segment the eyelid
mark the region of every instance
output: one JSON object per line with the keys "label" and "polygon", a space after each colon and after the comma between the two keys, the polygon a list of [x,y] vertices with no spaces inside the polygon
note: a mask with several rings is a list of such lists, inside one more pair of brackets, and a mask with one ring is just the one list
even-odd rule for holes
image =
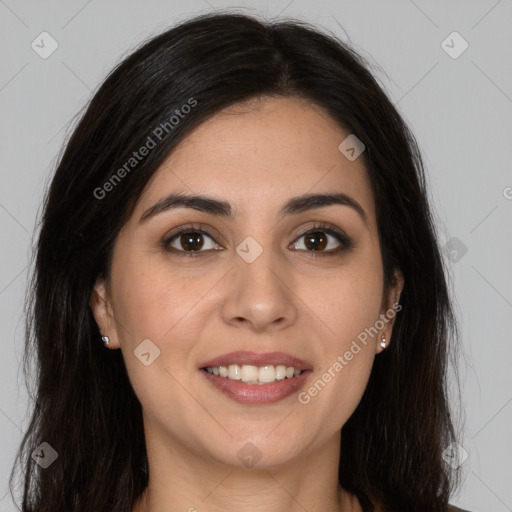
{"label": "eyelid", "polygon": [[317,222],[301,231],[297,236],[295,240],[301,237],[310,232],[321,229],[325,231],[325,232],[334,236],[338,236],[343,237],[349,239],[348,235],[342,230],[336,226],[330,223],[326,222]]}
{"label": "eyelid", "polygon": [[226,243],[223,236],[208,225],[201,223],[187,223],[189,224],[182,225],[172,230],[166,234],[162,240],[162,242],[169,243],[172,238],[183,233],[188,231],[201,233],[206,235],[213,239],[216,243],[218,238],[219,239]]}

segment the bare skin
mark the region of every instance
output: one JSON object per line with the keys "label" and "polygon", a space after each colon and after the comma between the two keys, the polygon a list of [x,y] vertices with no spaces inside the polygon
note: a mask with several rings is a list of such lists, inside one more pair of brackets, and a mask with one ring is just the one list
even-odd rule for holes
{"label": "bare skin", "polygon": [[[302,390],[308,390],[350,347],[359,334],[376,323],[398,300],[404,283],[401,275],[395,287],[385,295],[374,201],[362,157],[350,162],[337,148],[349,134],[332,121],[323,110],[300,99],[264,98],[227,109],[199,126],[175,150],[148,183],[131,218],[122,229],[115,243],[110,280],[97,279],[89,301],[102,335],[109,336],[111,347],[121,349],[133,388],[142,405],[150,474],[149,485],[132,512],[279,512],[328,511],[362,512],[357,499],[339,487],[338,478],[340,459],[340,430],[358,405],[368,381],[374,358],[380,351],[381,334],[390,342],[393,320],[387,322],[335,376],[306,404],[299,402],[297,393],[271,404],[241,404],[220,393],[205,377],[200,363],[224,353],[240,350],[261,352],[282,351],[308,361],[314,368]],[[169,193],[202,194],[228,202],[238,215],[230,219],[185,207],[164,211],[140,223],[142,214]],[[298,195],[344,193],[356,200],[365,211],[366,221],[350,206],[334,204],[282,216],[278,211],[288,200]],[[211,234],[199,236],[199,257],[179,256],[189,251],[178,234],[165,250],[161,241],[182,227],[206,229]],[[160,350],[160,355],[147,367],[133,352],[147,338]],[[264,251],[250,264],[235,250],[248,237],[252,237]],[[315,224],[328,223],[351,238],[355,246],[334,254],[344,244]],[[236,455],[249,442],[256,447],[260,458],[251,468]],[[315,251],[304,231],[322,232],[326,245]]]}

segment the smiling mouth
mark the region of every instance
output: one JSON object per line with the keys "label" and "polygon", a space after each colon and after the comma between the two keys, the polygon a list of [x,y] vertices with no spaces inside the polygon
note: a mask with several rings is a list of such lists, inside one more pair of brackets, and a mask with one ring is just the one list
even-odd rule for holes
{"label": "smiling mouth", "polygon": [[225,378],[229,380],[239,381],[249,385],[264,385],[287,379],[292,379],[299,376],[304,372],[308,372],[310,370],[300,370],[292,366],[280,365],[268,365],[260,366],[248,365],[230,364],[232,365],[207,367],[201,369],[213,375]]}

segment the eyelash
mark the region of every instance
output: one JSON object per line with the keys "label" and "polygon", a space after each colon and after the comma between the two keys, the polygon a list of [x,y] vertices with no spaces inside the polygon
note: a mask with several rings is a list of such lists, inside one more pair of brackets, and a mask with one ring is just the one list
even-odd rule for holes
{"label": "eyelash", "polygon": [[[328,251],[315,251],[299,250],[308,253],[313,257],[335,256],[344,251],[354,248],[355,245],[352,239],[329,223],[320,222],[308,228],[299,234],[295,240],[297,240],[310,233],[319,230],[334,237],[341,245],[339,248]],[[207,236],[217,243],[213,235],[201,224],[191,224],[184,227],[178,231],[166,237],[162,241],[162,248],[166,251],[181,257],[199,257],[203,253],[208,253],[215,250],[197,251],[190,251],[178,250],[174,248],[169,248],[169,244],[176,238],[185,233],[203,234]]]}

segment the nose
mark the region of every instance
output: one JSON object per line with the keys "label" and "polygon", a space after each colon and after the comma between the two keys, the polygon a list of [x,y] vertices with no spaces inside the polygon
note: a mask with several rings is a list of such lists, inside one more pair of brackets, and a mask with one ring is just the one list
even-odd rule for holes
{"label": "nose", "polygon": [[242,258],[237,256],[234,269],[230,273],[230,283],[226,290],[226,299],[223,304],[222,313],[225,322],[236,327],[244,326],[256,332],[261,332],[271,329],[283,329],[295,323],[298,315],[297,306],[298,299],[293,290],[293,276],[283,261],[269,250],[265,250],[253,261],[249,263]]}

